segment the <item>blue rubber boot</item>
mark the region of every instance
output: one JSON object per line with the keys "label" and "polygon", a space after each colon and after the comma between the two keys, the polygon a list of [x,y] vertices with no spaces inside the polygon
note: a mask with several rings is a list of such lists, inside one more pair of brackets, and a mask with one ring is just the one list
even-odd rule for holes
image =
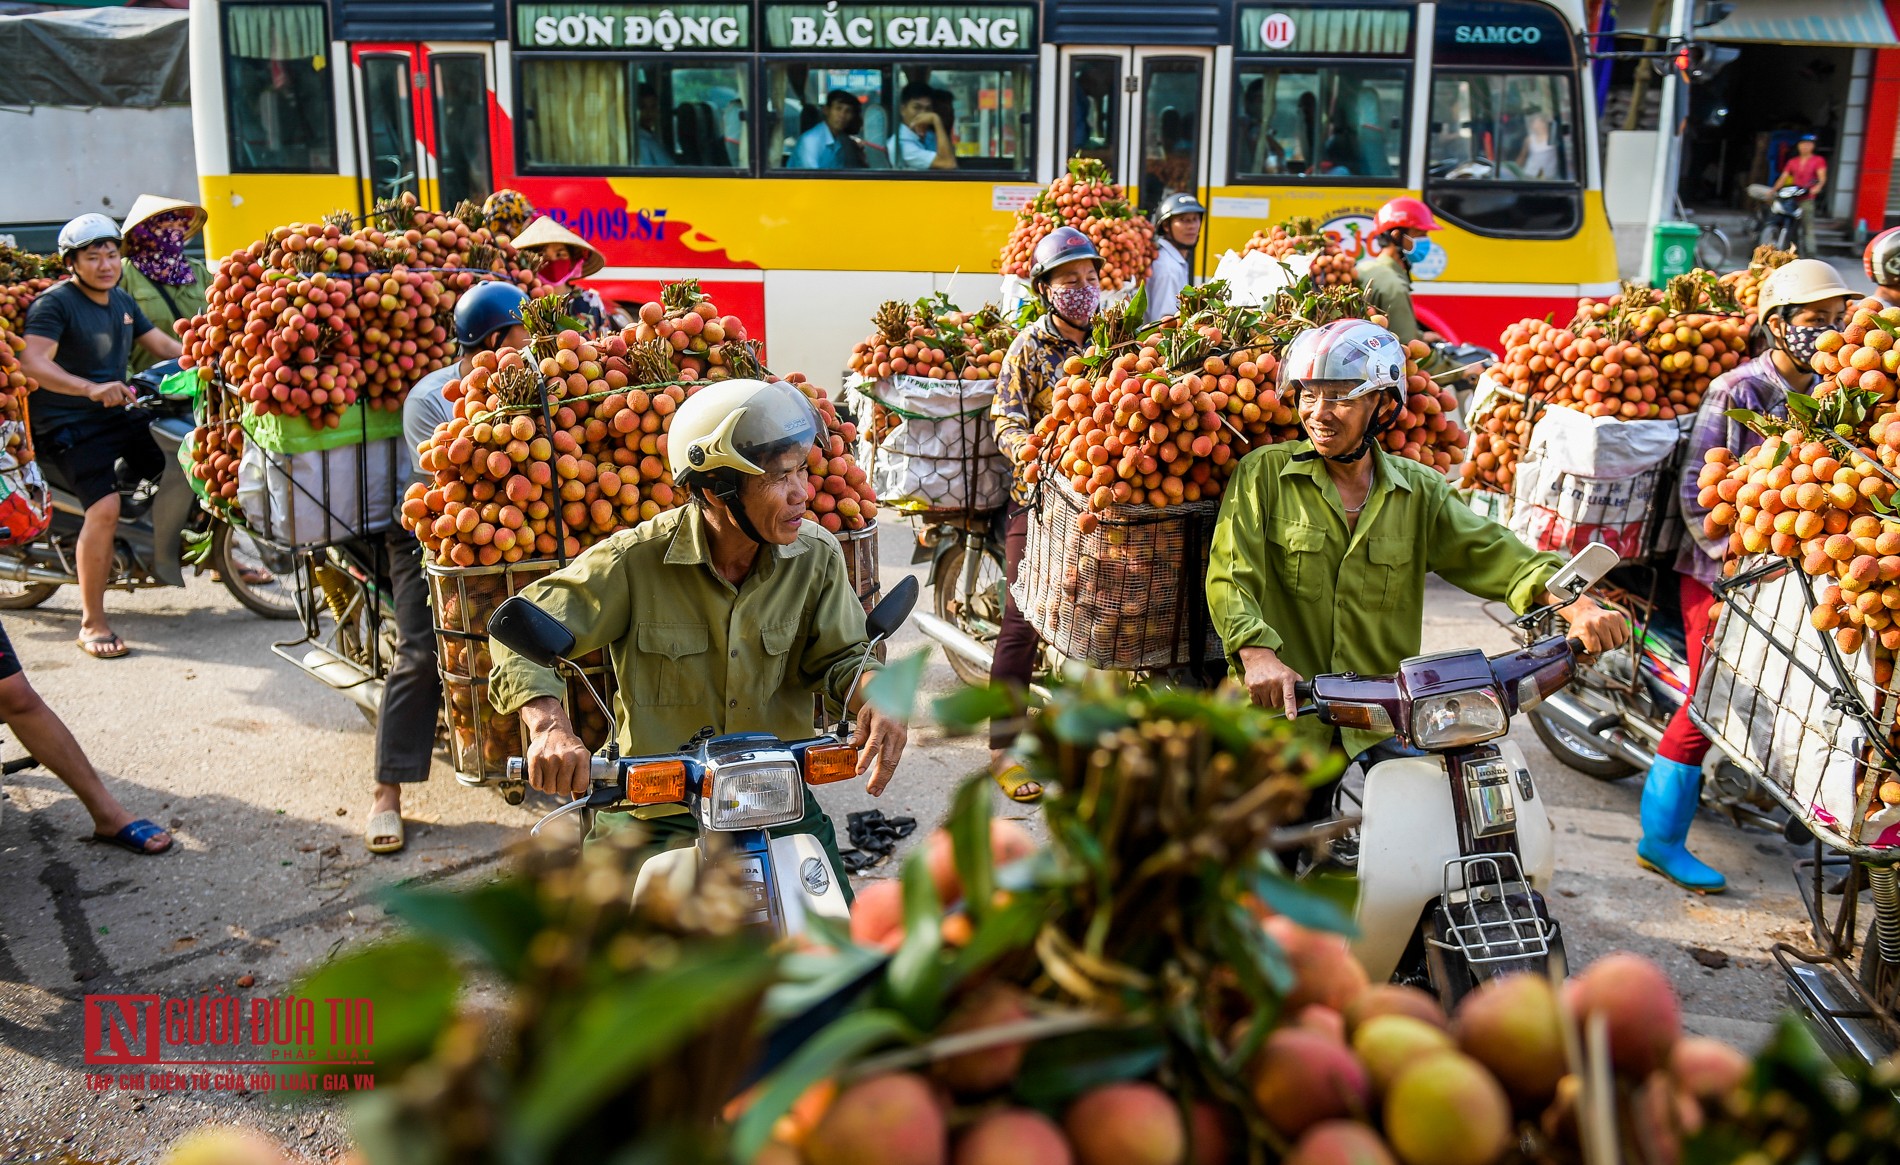
{"label": "blue rubber boot", "polygon": [[1727,886],[1722,874],[1693,856],[1684,845],[1698,806],[1702,768],[1657,756],[1646,777],[1639,815],[1643,833],[1637,848],[1640,863],[1688,890],[1703,894],[1721,893]]}

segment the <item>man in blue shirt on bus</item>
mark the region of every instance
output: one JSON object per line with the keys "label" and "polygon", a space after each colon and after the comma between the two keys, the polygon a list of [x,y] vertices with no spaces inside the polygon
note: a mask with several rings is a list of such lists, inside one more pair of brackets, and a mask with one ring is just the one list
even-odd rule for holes
{"label": "man in blue shirt on bus", "polygon": [[864,144],[857,136],[862,126],[862,107],[857,97],[844,90],[833,90],[827,96],[822,120],[799,136],[787,168],[836,170],[867,168]]}
{"label": "man in blue shirt on bus", "polygon": [[957,166],[949,130],[936,111],[933,90],[927,82],[911,82],[901,89],[899,111],[900,126],[890,140],[889,149],[899,170],[955,170]]}

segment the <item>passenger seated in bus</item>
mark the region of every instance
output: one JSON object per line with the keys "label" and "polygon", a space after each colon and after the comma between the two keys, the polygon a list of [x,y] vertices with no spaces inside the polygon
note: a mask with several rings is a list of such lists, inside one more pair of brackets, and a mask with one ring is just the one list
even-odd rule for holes
{"label": "passenger seated in bus", "polygon": [[636,137],[637,165],[641,167],[674,167],[677,163],[664,144],[661,134],[660,107],[657,93],[649,87],[643,87],[638,91]]}
{"label": "passenger seated in bus", "polygon": [[789,159],[788,168],[812,170],[863,169],[868,167],[861,135],[863,121],[862,104],[856,96],[844,90],[833,90],[826,97],[822,119],[799,137]]}
{"label": "passenger seated in bus", "polygon": [[888,148],[897,168],[907,170],[954,170],[957,166],[949,127],[943,124],[935,108],[934,90],[927,83],[912,81],[900,91],[899,114],[900,125],[888,142]]}
{"label": "passenger seated in bus", "polygon": [[1559,156],[1552,134],[1550,120],[1544,113],[1533,111],[1527,119],[1527,131],[1516,162],[1521,177],[1532,179],[1561,179]]}
{"label": "passenger seated in bus", "polygon": [[1358,166],[1356,173],[1363,176],[1390,177],[1392,172],[1388,159],[1386,130],[1379,95],[1371,89],[1361,89],[1356,100],[1357,114]]}

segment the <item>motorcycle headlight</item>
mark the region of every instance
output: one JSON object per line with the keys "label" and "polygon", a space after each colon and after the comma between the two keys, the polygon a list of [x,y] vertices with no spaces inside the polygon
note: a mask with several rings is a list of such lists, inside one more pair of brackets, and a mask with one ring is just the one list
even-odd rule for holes
{"label": "motorcycle headlight", "polygon": [[749,758],[712,765],[705,792],[704,809],[706,827],[719,832],[766,828],[798,820],[804,813],[804,783],[799,767],[788,753],[753,754]]}
{"label": "motorcycle headlight", "polygon": [[1472,745],[1504,735],[1508,729],[1508,719],[1496,694],[1489,689],[1478,689],[1427,697],[1415,702],[1412,709],[1411,734],[1413,746],[1426,750]]}

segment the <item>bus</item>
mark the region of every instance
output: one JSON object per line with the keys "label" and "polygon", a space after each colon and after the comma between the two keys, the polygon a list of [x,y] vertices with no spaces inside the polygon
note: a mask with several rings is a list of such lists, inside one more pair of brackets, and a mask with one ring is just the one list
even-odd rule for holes
{"label": "bus", "polygon": [[[653,299],[661,282],[695,277],[724,309],[761,325],[769,364],[832,384],[879,302],[943,292],[969,307],[998,297],[1000,253],[1018,208],[1077,154],[1102,159],[1143,208],[1178,190],[1193,190],[1211,208],[1198,258],[1202,275],[1256,231],[1301,216],[1361,252],[1376,207],[1400,193],[1422,196],[1445,226],[1414,273],[1421,314],[1450,338],[1485,343],[1519,317],[1572,314],[1577,297],[1614,292],[1617,262],[1602,199],[1593,88],[1584,83],[1581,0],[1445,0],[1419,3],[1246,0],[965,0],[953,3],[758,0],[682,3],[504,0],[199,0],[190,7],[195,140],[210,255],[222,255],[282,224],[408,192],[443,210],[508,186],[600,248],[609,263],[589,284],[627,304]],[[838,93],[854,147],[825,151],[827,110]],[[949,127],[950,149],[936,149],[937,126]]]}

